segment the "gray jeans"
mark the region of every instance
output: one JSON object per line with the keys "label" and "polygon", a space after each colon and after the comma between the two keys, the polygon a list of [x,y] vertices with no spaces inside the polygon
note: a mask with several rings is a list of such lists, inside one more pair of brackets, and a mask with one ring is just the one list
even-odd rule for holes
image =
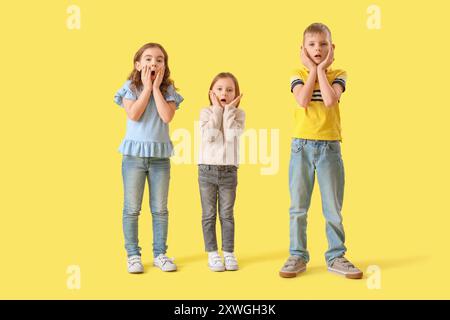
{"label": "gray jeans", "polygon": [[216,226],[217,206],[218,206],[222,237],[222,251],[234,252],[234,205],[236,196],[237,178],[237,167],[230,165],[226,166],[210,165],[205,165],[199,164],[199,184],[202,207],[202,226],[205,245],[205,250],[209,252],[218,250],[216,234]]}

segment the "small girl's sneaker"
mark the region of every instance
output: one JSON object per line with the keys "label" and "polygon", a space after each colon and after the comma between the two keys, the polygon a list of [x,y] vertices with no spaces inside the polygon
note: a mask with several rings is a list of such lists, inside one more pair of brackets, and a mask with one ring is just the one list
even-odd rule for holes
{"label": "small girl's sneaker", "polygon": [[212,252],[208,253],[208,266],[211,271],[217,272],[221,272],[225,271],[225,267],[222,261],[222,259],[220,255],[216,252]]}
{"label": "small girl's sneaker", "polygon": [[224,251],[225,269],[228,271],[235,271],[239,269],[238,264],[238,263],[234,254],[233,253],[225,252]]}
{"label": "small girl's sneaker", "polygon": [[128,272],[133,274],[137,274],[145,272],[141,261],[141,256],[139,255],[135,255],[133,256],[128,257],[127,263],[128,265]]}
{"label": "small girl's sneaker", "polygon": [[159,267],[162,271],[166,272],[170,272],[178,270],[177,269],[176,265],[173,263],[174,259],[173,258],[169,258],[165,255],[163,254],[159,254],[154,260],[154,266],[155,266]]}

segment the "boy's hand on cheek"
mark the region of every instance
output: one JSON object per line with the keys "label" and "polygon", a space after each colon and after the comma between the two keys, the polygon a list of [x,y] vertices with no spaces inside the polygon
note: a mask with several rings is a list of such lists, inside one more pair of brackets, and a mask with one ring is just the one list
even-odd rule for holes
{"label": "boy's hand on cheek", "polygon": [[334,61],[334,49],[332,45],[330,45],[330,49],[327,55],[327,56],[324,61],[323,61],[318,65],[318,69],[320,70],[324,70],[328,68]]}
{"label": "boy's hand on cheek", "polygon": [[306,67],[311,71],[312,69],[316,68],[316,65],[309,56],[305,48],[303,47],[301,47],[301,60],[302,64]]}

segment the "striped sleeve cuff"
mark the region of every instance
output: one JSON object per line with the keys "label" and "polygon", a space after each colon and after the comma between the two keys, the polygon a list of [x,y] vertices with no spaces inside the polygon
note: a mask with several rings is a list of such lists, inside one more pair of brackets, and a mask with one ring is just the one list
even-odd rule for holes
{"label": "striped sleeve cuff", "polygon": [[343,87],[343,92],[345,92],[346,87],[346,83],[345,79],[340,78],[336,78],[332,83],[333,84],[337,83],[337,84],[341,85],[342,89]]}
{"label": "striped sleeve cuff", "polygon": [[293,77],[291,80],[291,83],[290,88],[292,93],[294,88],[294,87],[298,85],[304,85],[304,81],[301,79],[297,77]]}

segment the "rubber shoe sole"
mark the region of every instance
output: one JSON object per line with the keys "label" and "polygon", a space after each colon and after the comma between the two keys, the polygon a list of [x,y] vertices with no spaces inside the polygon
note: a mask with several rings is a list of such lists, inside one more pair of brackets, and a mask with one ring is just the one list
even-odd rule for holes
{"label": "rubber shoe sole", "polygon": [[177,271],[177,267],[176,266],[171,269],[167,269],[161,268],[158,264],[154,263],[153,265],[161,270],[161,271],[166,272],[173,272]]}
{"label": "rubber shoe sole", "polygon": [[305,267],[296,272],[286,272],[280,271],[279,273],[280,277],[287,278],[293,278],[297,276],[297,275],[306,271],[306,265]]}
{"label": "rubber shoe sole", "polygon": [[228,271],[236,271],[240,268],[237,266],[225,266],[225,270]]}
{"label": "rubber shoe sole", "polygon": [[328,267],[328,271],[335,274],[342,276],[343,276],[348,279],[361,279],[363,276],[363,272],[353,273],[348,273],[335,269]]}
{"label": "rubber shoe sole", "polygon": [[144,271],[128,271],[129,274],[140,274],[144,273]]}
{"label": "rubber shoe sole", "polygon": [[208,264],[208,267],[211,271],[216,272],[221,272],[225,271],[225,267],[224,266],[220,267],[213,267]]}

